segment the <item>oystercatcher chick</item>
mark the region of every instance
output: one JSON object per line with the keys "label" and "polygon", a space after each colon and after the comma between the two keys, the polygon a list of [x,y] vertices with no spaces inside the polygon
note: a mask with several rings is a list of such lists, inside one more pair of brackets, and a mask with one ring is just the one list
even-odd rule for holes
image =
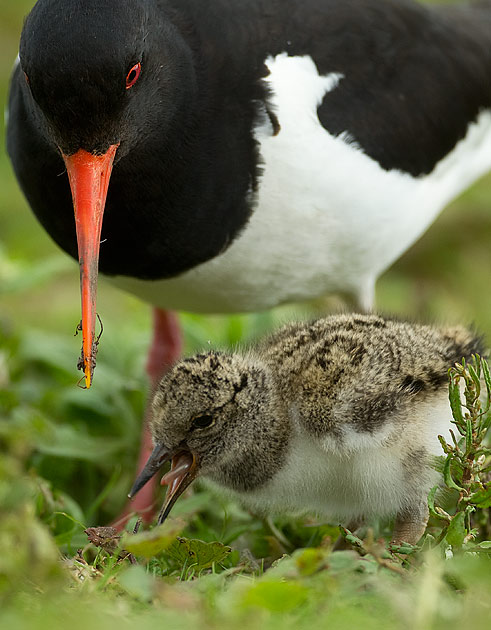
{"label": "oystercatcher chick", "polygon": [[404,0],[39,0],[25,21],[9,100],[8,149],[18,180],[36,216],[55,241],[80,263],[83,347],[80,362],[88,388],[92,383],[98,342],[95,336],[97,275],[99,270],[111,281],[157,307],[148,371],[154,383],[179,354],[180,337],[176,319],[167,309],[222,313],[263,310],[288,301],[307,300],[331,292],[350,293],[364,310],[372,306],[376,277],[416,240],[450,200],[491,167],[491,5],[429,8]]}
{"label": "oystercatcher chick", "polygon": [[424,531],[428,517],[427,495],[437,476],[430,466],[432,455],[442,454],[437,435],[447,436],[452,417],[448,399],[448,369],[456,362],[481,351],[481,339],[462,327],[439,328],[395,321],[373,315],[337,315],[309,323],[298,323],[287,326],[256,348],[242,355],[211,352],[186,359],[175,365],[160,382],[153,401],[153,416],[150,423],[155,449],[129,495],[133,496],[171,458],[173,467],[161,480],[169,486],[167,498],[158,520],[162,522],[182,492],[199,474],[236,495],[246,505],[264,513],[309,511],[346,522],[377,517],[396,517],[392,541],[416,544]]}

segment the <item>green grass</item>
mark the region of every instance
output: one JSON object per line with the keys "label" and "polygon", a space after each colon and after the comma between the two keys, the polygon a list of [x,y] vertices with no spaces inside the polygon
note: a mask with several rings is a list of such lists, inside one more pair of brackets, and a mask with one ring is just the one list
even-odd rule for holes
{"label": "green grass", "polygon": [[[347,550],[334,550],[340,528],[312,518],[278,519],[273,527],[206,488],[189,493],[176,504],[173,519],[163,526],[137,535],[127,534],[111,548],[90,545],[83,530],[117,511],[132,479],[132,455],[144,398],[137,381],[128,382],[119,367],[126,365],[131,348],[125,349],[110,366],[102,365],[101,376],[106,394],[90,402],[86,392],[74,390],[70,382],[71,368],[59,361],[60,339],[47,339],[58,351],[52,361],[45,361],[44,345],[38,355],[36,339],[9,339],[4,344],[13,357],[13,371],[4,370],[10,386],[0,389],[0,406],[4,416],[0,431],[0,442],[4,452],[0,465],[0,626],[10,628],[105,627],[163,624],[178,628],[223,628],[254,623],[258,628],[348,627],[387,628],[454,628],[471,623],[473,628],[488,628],[491,609],[491,553],[490,488],[485,489],[489,474],[491,450],[483,448],[479,441],[491,417],[481,414],[478,380],[470,368],[453,372],[454,392],[462,375],[467,383],[466,407],[463,411],[452,396],[458,446],[445,445],[449,463],[444,470],[449,489],[431,504],[431,518],[426,536],[419,547],[401,546],[392,556],[386,549],[391,524],[379,522],[360,539],[345,531]],[[137,563],[132,565],[123,548],[136,555]]]}
{"label": "green grass", "polygon": [[[427,628],[488,627],[491,616],[491,567],[487,551],[463,545],[461,522],[456,520],[448,542],[448,521],[433,515],[424,550],[412,550],[405,563],[388,566],[379,540],[388,540],[389,524],[375,524],[374,537],[363,540],[361,550],[332,551],[339,529],[313,519],[278,519],[273,532],[268,524],[203,487],[178,501],[174,513],[185,525],[175,525],[182,538],[230,546],[231,552],[215,547],[224,559],[206,568],[209,547],[188,543],[198,561],[189,563],[171,546],[150,560],[140,556],[136,567],[88,544],[83,528],[107,523],[121,510],[133,477],[146,390],[143,366],[150,333],[149,307],[101,282],[98,306],[106,325],[94,385],[89,392],[77,388],[76,362],[81,341],[72,334],[79,319],[78,268],[60,252],[35,221],[18,189],[5,153],[0,153],[0,551],[0,626],[7,628],[98,628],[127,627],[216,628],[254,624],[258,628]],[[491,234],[491,177],[485,178],[447,209],[418,243],[379,280],[376,299],[380,309],[428,321],[472,322],[491,340],[490,250]],[[230,317],[183,316],[187,353],[212,345],[230,347],[260,336],[283,320],[337,308],[340,301],[332,299],[314,304],[279,309],[271,313]],[[0,6],[0,100],[5,101],[8,77],[15,54],[23,16],[34,3],[20,0]],[[441,508],[454,517],[455,491],[442,499]],[[452,464],[452,479],[460,484],[458,466]],[[482,528],[477,540],[487,538]]]}

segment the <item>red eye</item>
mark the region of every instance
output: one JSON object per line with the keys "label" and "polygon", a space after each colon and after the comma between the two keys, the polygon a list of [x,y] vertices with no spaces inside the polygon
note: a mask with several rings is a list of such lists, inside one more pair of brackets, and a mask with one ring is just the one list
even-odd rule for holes
{"label": "red eye", "polygon": [[30,85],[30,83],[28,75],[24,72],[25,82],[26,80],[27,85]]}
{"label": "red eye", "polygon": [[135,84],[139,77],[141,72],[141,63],[137,63],[132,67],[128,73],[126,80],[126,89],[130,88]]}

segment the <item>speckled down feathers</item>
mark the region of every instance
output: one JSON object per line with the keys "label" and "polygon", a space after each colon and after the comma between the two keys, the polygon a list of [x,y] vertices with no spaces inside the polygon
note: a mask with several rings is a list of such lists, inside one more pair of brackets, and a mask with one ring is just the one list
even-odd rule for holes
{"label": "speckled down feathers", "polygon": [[[182,360],[163,379],[154,398],[151,427],[155,441],[172,450],[187,448],[198,457],[201,474],[227,490],[234,492],[251,508],[268,512],[317,512],[345,522],[375,516],[396,516],[396,537],[417,540],[427,517],[426,496],[436,477],[430,466],[430,455],[440,453],[437,435],[448,431],[451,418],[447,394],[448,369],[457,361],[482,351],[481,339],[463,327],[432,327],[403,322],[373,315],[338,315],[308,323],[295,323],[284,327],[243,356],[211,352]],[[215,423],[207,429],[193,428],[193,419],[204,414],[212,416]]]}
{"label": "speckled down feathers", "polygon": [[263,344],[260,351],[266,363],[275,367],[276,381],[282,397],[288,399],[292,391],[298,392],[297,403],[302,411],[301,416],[307,430],[312,434],[339,433],[344,425],[352,425],[355,431],[373,433],[393,418],[394,412],[418,401],[429,399],[447,387],[449,367],[461,359],[481,350],[481,340],[463,327],[438,328],[401,322],[372,315],[341,315],[303,324],[293,324],[282,329]]}

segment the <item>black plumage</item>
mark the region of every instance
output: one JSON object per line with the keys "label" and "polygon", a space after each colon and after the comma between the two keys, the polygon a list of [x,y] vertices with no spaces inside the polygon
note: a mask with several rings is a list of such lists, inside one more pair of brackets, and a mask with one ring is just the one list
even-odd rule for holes
{"label": "black plumage", "polygon": [[[321,74],[339,72],[345,77],[336,90],[326,95],[318,110],[319,121],[333,135],[344,132],[385,169],[396,169],[418,176],[428,173],[452,149],[481,110],[491,105],[491,9],[488,2],[472,7],[428,8],[407,0],[214,0],[204,3],[199,0],[121,2],[117,0],[39,0],[26,21],[21,39],[20,62],[12,77],[8,148],[18,179],[36,215],[57,243],[75,258],[77,253],[70,192],[58,147],[68,154],[82,148],[90,152],[104,152],[111,143],[120,142],[105,211],[99,266],[102,272],[148,279],[172,277],[225,251],[242,231],[254,209],[254,194],[261,176],[261,157],[252,131],[268,101],[264,59],[286,51],[290,56],[310,55]],[[143,74],[132,90],[125,91],[124,79],[130,67],[141,60]]]}

